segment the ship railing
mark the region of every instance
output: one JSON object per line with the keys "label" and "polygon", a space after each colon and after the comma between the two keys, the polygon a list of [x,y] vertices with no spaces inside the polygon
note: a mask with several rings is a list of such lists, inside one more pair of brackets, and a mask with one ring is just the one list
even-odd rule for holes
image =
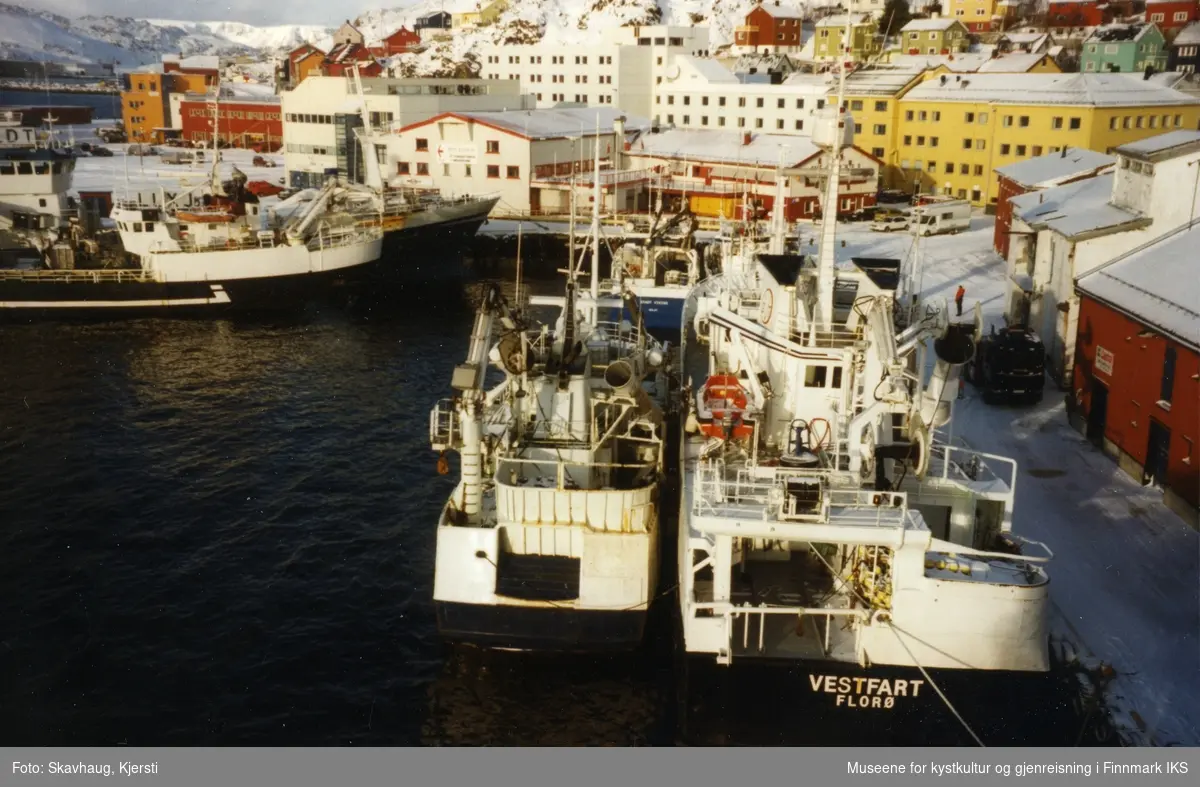
{"label": "ship railing", "polygon": [[254,249],[272,248],[280,244],[275,243],[273,238],[250,238],[222,240],[218,239],[211,242],[198,244],[188,238],[177,240],[171,247],[166,246],[164,241],[157,241],[150,249],[151,253],[158,255],[190,253],[236,251]]}
{"label": "ship railing", "polygon": [[588,420],[571,420],[555,418],[549,419],[536,419],[525,434],[529,439],[547,441],[589,441],[591,437],[592,422]]}
{"label": "ship railing", "polygon": [[459,431],[457,410],[453,399],[440,399],[430,413],[429,437],[433,450],[445,450],[454,446],[457,441]]}
{"label": "ship railing", "polygon": [[5,281],[102,283],[115,282],[146,282],[155,280],[153,274],[143,269],[2,269],[0,273],[0,279]]}
{"label": "ship railing", "polygon": [[1004,485],[1009,492],[1014,489],[1018,470],[1017,462],[1012,458],[978,451],[968,448],[941,443],[933,445],[931,453],[931,466],[928,473],[944,479],[966,484],[994,484],[998,482]]}
{"label": "ship railing", "polygon": [[734,641],[736,624],[740,620],[742,624],[742,650],[748,652],[750,648],[751,622],[758,621],[757,652],[765,651],[765,618],[770,615],[782,615],[798,618],[824,618],[823,630],[819,629],[820,639],[823,655],[827,656],[831,653],[830,640],[835,620],[854,619],[865,622],[871,619],[872,611],[865,608],[844,608],[764,605],[752,606],[748,604],[737,605],[730,602],[695,602],[688,605],[693,616],[702,611],[708,611],[713,615],[724,617],[728,640],[731,645]]}
{"label": "ship railing", "polygon": [[803,319],[793,318],[790,328],[792,340],[813,347],[836,348],[853,346],[860,339],[859,332],[836,327],[829,330],[820,330],[815,327],[816,323],[806,323]]}
{"label": "ship railing", "polygon": [[[855,488],[830,488],[832,476],[824,471],[756,466],[739,468],[730,474],[721,460],[700,461],[696,469],[696,492],[692,509],[697,516],[803,522],[817,522],[850,526],[891,527],[907,527],[910,521],[906,493],[880,492]],[[806,501],[796,502],[803,492],[809,492]]]}

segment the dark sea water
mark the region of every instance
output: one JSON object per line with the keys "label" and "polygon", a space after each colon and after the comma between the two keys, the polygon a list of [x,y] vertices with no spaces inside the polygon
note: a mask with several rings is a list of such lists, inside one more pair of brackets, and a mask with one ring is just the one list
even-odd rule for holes
{"label": "dark sea water", "polygon": [[0,89],[0,107],[11,106],[91,106],[94,111],[93,117],[97,120],[108,119],[120,119],[122,115],[120,94],[103,94],[45,91],[24,91]]}
{"label": "dark sea water", "polygon": [[[473,314],[459,295],[416,294],[354,307],[321,306],[283,317],[0,325],[0,739],[11,745],[543,745],[802,744],[968,743],[956,725],[916,728],[900,716],[874,720],[848,739],[833,739],[796,669],[748,668],[713,689],[698,669],[688,702],[680,704],[668,599],[656,613],[645,648],[636,654],[605,658],[529,656],[448,648],[437,637],[431,603],[435,520],[455,475],[438,476],[427,439],[429,408],[449,391],[450,371],[465,351]],[[1081,728],[1072,673],[1060,670],[1020,703],[1041,713],[1041,724],[1013,723],[998,709],[963,708],[991,742],[1074,743]]]}

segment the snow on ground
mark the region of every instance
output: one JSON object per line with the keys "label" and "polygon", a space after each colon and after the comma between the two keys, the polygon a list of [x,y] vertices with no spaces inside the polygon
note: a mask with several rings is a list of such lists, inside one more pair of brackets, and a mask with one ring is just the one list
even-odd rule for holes
{"label": "snow on ground", "polygon": [[[985,405],[970,384],[956,407],[952,437],[976,450],[1015,458],[1019,471],[1015,500],[1014,533],[1047,544],[1055,556],[1049,566],[1052,638],[1068,644],[1086,666],[1110,665],[1116,672],[1105,699],[1126,742],[1136,745],[1200,745],[1200,596],[1200,534],[1163,505],[1160,492],[1140,486],[1067,423],[1063,394],[1048,380],[1044,403],[1021,409]],[[923,294],[951,301],[958,284],[965,286],[964,315],[980,302],[985,330],[1001,326],[1006,290],[1004,261],[992,250],[993,218],[976,216],[969,232],[921,239]],[[905,233],[873,233],[863,223],[839,226],[839,265],[856,256],[907,259],[914,239]],[[515,234],[518,221],[490,221],[480,232],[498,235]],[[564,231],[565,225],[547,222],[521,221],[524,232]],[[816,237],[817,228],[802,224],[802,238]]]}
{"label": "snow on ground", "polygon": [[[1200,534],[1162,504],[1161,493],[1142,487],[1068,425],[1063,395],[1049,380],[1044,403],[1024,410],[985,405],[969,384],[956,408],[953,433],[977,450],[1009,456],[1017,461],[1021,476],[1017,485],[1014,532],[1049,545],[1055,556],[1050,565],[1054,636],[1075,644],[1077,651],[1112,666],[1117,675],[1106,697],[1127,740],[1138,745],[1200,745],[1200,645],[1197,625],[1200,620]],[[964,314],[980,302],[987,327],[1001,324],[1006,289],[1004,262],[991,248],[993,219],[977,216],[969,233],[923,239],[925,295],[951,297],[959,283],[965,286]],[[848,244],[838,255],[904,257],[913,240],[907,235],[878,235],[857,228],[840,234]]]}
{"label": "snow on ground", "polygon": [[[111,123],[99,122],[89,126],[72,126],[59,131],[60,139],[65,141],[72,136],[76,143],[100,144],[114,152],[112,157],[81,156],[77,161],[73,185],[74,191],[87,190],[112,191],[115,200],[128,193],[145,192],[161,189],[171,192],[196,186],[206,181],[212,162],[212,150],[204,150],[205,161],[191,164],[169,164],[164,162],[159,155],[127,156],[128,144],[108,144],[101,142],[95,134],[95,129]],[[282,155],[262,154],[264,158],[275,162],[277,167],[256,167],[251,163],[258,154],[250,150],[226,149],[221,151],[222,157],[220,170],[223,181],[228,179],[234,166],[246,174],[249,181],[261,180],[279,185],[284,177]],[[171,152],[185,149],[155,144],[155,149],[161,152]]]}

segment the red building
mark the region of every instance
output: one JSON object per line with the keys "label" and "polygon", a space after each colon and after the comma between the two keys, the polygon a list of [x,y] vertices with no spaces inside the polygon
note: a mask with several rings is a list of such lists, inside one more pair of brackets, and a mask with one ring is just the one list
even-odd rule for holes
{"label": "red building", "polygon": [[1147,0],[1144,19],[1148,23],[1154,23],[1165,33],[1174,33],[1200,17],[1200,0]]}
{"label": "red building", "polygon": [[377,54],[384,57],[407,53],[417,48],[421,42],[421,37],[416,33],[403,26],[384,39],[382,46],[377,48]]}
{"label": "red building", "polygon": [[779,5],[776,1],[775,5],[761,4],[752,9],[744,19],[744,24],[735,29],[735,46],[754,47],[759,51],[774,48],[797,48],[801,47],[802,13],[799,9]]}
{"label": "red building", "polygon": [[1094,177],[1114,165],[1116,159],[1106,154],[1079,148],[1064,148],[1059,151],[1021,161],[996,169],[998,185],[993,244],[996,251],[1008,259],[1012,214],[1011,198],[1027,193],[1067,184],[1086,178]]}
{"label": "red building", "polygon": [[1080,305],[1071,418],[1076,426],[1117,460],[1123,470],[1144,483],[1163,488],[1165,503],[1195,526],[1200,502],[1200,455],[1195,448],[1200,436],[1200,287],[1195,268],[1195,249],[1200,240],[1200,221],[1194,221],[1153,242],[1128,253],[1080,277],[1076,282]]}
{"label": "red building", "polygon": [[1094,27],[1105,23],[1105,7],[1097,0],[1050,0],[1047,7],[1046,20],[1047,26],[1057,29]]}
{"label": "red building", "polygon": [[[221,141],[234,147],[252,149],[262,152],[274,152],[282,146],[283,131],[280,99],[275,96],[268,99],[236,98],[222,99],[218,105],[218,136]],[[205,96],[190,93],[180,104],[182,130],[181,139],[195,143],[210,143],[213,135],[212,116],[212,106]]]}
{"label": "red building", "polygon": [[374,53],[364,45],[356,43],[346,43],[335,46],[326,56],[322,69],[322,73],[327,76],[346,76],[349,72],[349,66],[357,62],[362,77],[377,77],[382,71],[382,67],[378,62]]}

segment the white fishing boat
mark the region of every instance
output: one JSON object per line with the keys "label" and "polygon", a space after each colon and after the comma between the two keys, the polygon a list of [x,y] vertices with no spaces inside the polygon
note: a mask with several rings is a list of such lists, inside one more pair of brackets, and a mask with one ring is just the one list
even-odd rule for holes
{"label": "white fishing boat", "polygon": [[[664,466],[664,411],[668,389],[666,349],[646,333],[638,321],[605,322],[600,313],[628,308],[637,316],[636,301],[600,297],[597,275],[599,220],[593,218],[591,287],[586,292],[579,286],[580,268],[572,259],[556,325],[530,329],[492,288],[479,308],[466,361],[454,371],[455,399],[440,401],[431,414],[430,435],[434,450],[459,452],[462,474],[438,520],[433,594],[439,631],[448,640],[504,649],[584,652],[635,648],[641,641],[647,615],[657,592],[660,540],[659,502]],[[489,363],[499,367],[504,379],[489,389],[484,383]]]}
{"label": "white fishing boat", "polygon": [[[919,702],[954,710],[939,685],[960,676],[973,683],[1045,673],[1049,668],[1047,626],[1049,549],[1012,533],[1017,462],[954,445],[947,438],[961,368],[972,356],[980,320],[955,325],[945,302],[923,299],[912,274],[874,261],[841,267],[834,264],[840,152],[853,141],[853,120],[843,107],[844,73],[837,100],[820,119],[813,140],[829,153],[818,256],[785,254],[783,228],[777,221],[769,248],[735,247],[718,274],[694,288],[686,304],[682,370],[689,402],[681,448],[682,485],[678,547],[680,627],[685,654],[725,665],[766,658],[800,663],[816,702],[854,714],[879,712]],[[788,171],[779,170],[780,195]]]}
{"label": "white fishing boat", "polygon": [[[36,266],[47,248],[66,230],[77,213],[77,207],[68,194],[71,185],[76,158],[75,152],[70,145],[60,144],[53,130],[52,117],[50,129],[44,132],[23,124],[20,111],[0,111],[0,231],[6,234],[5,248],[12,250],[13,266],[19,261]],[[16,254],[19,248],[27,253]]]}
{"label": "white fishing boat", "polygon": [[[698,249],[692,244],[696,223],[692,214],[680,213],[664,219],[661,211],[655,214],[650,228],[644,237],[634,237],[633,233],[626,234],[626,241],[614,250],[610,280],[615,288],[628,287],[637,297],[646,328],[653,331],[668,331],[676,337],[682,322],[683,304],[692,287],[701,281],[703,272]],[[671,236],[681,229],[683,233],[678,237]]]}

